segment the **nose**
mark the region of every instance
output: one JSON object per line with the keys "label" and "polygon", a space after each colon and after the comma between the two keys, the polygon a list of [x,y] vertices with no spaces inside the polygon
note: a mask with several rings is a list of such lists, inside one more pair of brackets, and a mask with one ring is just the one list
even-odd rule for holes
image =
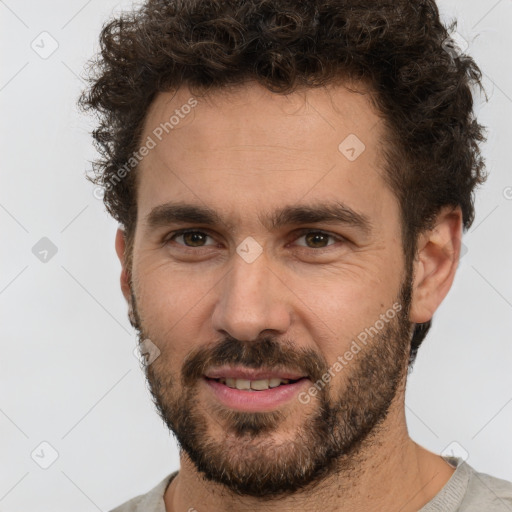
{"label": "nose", "polygon": [[227,333],[238,340],[251,341],[261,336],[263,331],[271,330],[273,335],[284,334],[289,328],[291,321],[291,304],[289,303],[290,291],[269,266],[268,260],[263,253],[253,263],[248,263],[236,253],[231,268],[217,286],[219,296],[213,312],[212,325],[215,330],[223,334]]}

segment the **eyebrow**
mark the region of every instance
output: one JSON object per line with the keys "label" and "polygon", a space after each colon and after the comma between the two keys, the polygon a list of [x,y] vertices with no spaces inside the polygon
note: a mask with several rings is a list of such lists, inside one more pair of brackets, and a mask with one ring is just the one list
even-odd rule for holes
{"label": "eyebrow", "polygon": [[[372,230],[372,224],[367,215],[358,212],[340,202],[306,205],[289,205],[278,209],[265,216],[259,216],[259,220],[271,231],[287,225],[309,224],[326,222],[342,224],[359,229],[368,235]],[[145,218],[146,227],[150,230],[176,223],[190,223],[210,226],[223,225],[230,229],[234,228],[233,224],[225,222],[216,211],[205,206],[185,203],[174,203],[170,202],[154,207]]]}

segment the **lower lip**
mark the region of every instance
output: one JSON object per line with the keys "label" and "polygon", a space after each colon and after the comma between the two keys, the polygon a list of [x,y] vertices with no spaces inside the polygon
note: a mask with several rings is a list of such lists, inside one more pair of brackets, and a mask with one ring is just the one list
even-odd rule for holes
{"label": "lower lip", "polygon": [[309,381],[306,377],[293,383],[282,385],[277,387],[259,391],[255,390],[244,390],[234,389],[213,379],[204,378],[203,379],[209,388],[217,398],[221,402],[228,407],[244,411],[267,411],[280,406],[288,402],[299,393],[301,389],[307,387]]}

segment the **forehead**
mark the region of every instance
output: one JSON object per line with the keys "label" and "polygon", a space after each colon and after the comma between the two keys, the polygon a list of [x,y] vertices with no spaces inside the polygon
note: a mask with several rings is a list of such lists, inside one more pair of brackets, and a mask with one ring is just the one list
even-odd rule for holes
{"label": "forehead", "polygon": [[382,213],[383,201],[395,199],[383,180],[383,165],[380,147],[384,128],[382,121],[371,104],[368,90],[360,85],[348,84],[360,92],[353,92],[342,86],[300,90],[287,95],[273,93],[257,84],[246,84],[229,90],[225,89],[197,97],[187,86],[173,92],[158,93],[146,116],[141,142],[153,146],[139,164],[137,201],[140,220],[158,205],[174,200],[191,202],[236,215],[236,221],[256,210],[262,211],[271,205],[328,201],[340,201],[357,211],[365,210],[371,217]]}

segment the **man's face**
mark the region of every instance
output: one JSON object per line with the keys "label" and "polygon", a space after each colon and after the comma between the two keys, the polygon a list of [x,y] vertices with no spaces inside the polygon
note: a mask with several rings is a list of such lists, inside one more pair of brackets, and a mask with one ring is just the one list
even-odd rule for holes
{"label": "man's face", "polygon": [[[188,89],[158,95],[148,114],[142,141],[154,140],[138,171],[138,214],[133,251],[130,297],[141,339],[150,339],[162,353],[146,370],[157,408],[189,459],[208,479],[224,484],[239,494],[262,497],[297,491],[353,459],[361,442],[383,422],[404,378],[409,354],[410,325],[408,319],[411,274],[406,271],[401,245],[399,205],[384,182],[382,157],[377,146],[384,129],[366,97],[340,88],[310,90],[281,96],[249,83],[233,91],[195,98]],[[219,381],[231,368],[268,371],[273,380],[287,375],[298,381],[262,390],[231,389],[231,386],[265,388],[277,384],[256,374],[254,379]],[[189,208],[171,209],[178,204],[211,211],[215,218],[193,217]],[[330,220],[321,215],[336,210],[344,215]],[[180,229],[190,229],[190,234],[175,234]]]}

